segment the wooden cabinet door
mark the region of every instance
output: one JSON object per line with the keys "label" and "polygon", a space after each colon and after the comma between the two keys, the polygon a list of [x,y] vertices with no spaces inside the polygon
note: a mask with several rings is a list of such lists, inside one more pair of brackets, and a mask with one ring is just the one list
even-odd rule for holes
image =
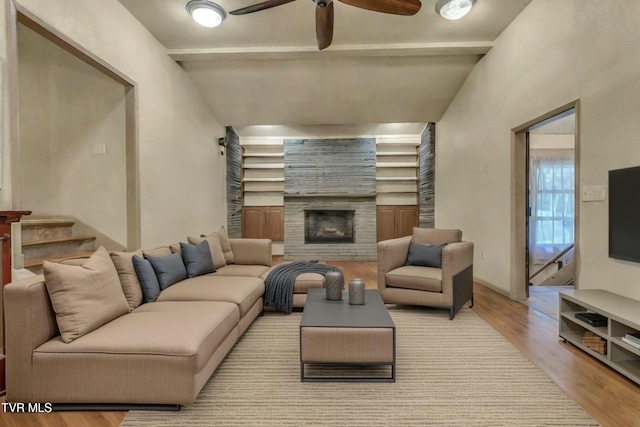
{"label": "wooden cabinet door", "polygon": [[284,241],[284,208],[280,206],[263,208],[262,222],[263,226],[262,233],[262,237],[276,241]]}
{"label": "wooden cabinet door", "polygon": [[418,226],[418,206],[398,206],[396,211],[397,227],[397,237],[403,237],[408,236],[413,234],[413,228]]}
{"label": "wooden cabinet door", "polygon": [[263,214],[262,207],[251,207],[244,206],[242,209],[242,238],[262,238],[263,230],[262,222]]}
{"label": "wooden cabinet door", "polygon": [[377,206],[377,218],[376,223],[377,237],[377,241],[380,241],[392,239],[396,237],[396,210],[394,206]]}

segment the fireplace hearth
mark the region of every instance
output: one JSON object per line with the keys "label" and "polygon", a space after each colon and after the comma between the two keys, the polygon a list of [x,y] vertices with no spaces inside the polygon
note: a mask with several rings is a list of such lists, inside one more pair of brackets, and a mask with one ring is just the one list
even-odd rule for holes
{"label": "fireplace hearth", "polygon": [[325,210],[304,210],[305,218],[304,224],[305,236],[305,244],[314,243],[355,243],[354,222],[354,210]]}

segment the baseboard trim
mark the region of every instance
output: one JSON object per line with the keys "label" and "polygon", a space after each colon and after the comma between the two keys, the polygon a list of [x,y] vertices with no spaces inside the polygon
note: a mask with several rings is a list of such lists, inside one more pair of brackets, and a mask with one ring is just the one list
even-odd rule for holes
{"label": "baseboard trim", "polygon": [[486,287],[510,299],[513,299],[509,291],[503,289],[495,285],[478,278],[474,277],[473,281],[476,283]]}
{"label": "baseboard trim", "polygon": [[154,411],[179,411],[181,407],[180,405],[163,404],[124,404],[76,403],[55,403],[51,405],[54,412],[61,411],[127,411],[131,410]]}

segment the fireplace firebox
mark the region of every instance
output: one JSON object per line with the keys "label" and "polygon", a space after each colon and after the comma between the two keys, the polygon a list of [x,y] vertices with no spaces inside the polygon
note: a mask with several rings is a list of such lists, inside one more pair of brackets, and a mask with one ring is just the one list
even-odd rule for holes
{"label": "fireplace firebox", "polygon": [[305,210],[305,243],[355,243],[354,222],[354,210],[325,210]]}

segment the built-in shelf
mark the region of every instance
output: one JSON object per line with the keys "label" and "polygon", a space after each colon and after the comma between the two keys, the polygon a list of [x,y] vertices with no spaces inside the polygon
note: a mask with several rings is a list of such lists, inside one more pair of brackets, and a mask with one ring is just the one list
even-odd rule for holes
{"label": "built-in shelf", "polygon": [[376,155],[380,157],[383,156],[415,156],[416,154],[416,150],[409,152],[399,152],[395,151],[391,152],[377,152]]}
{"label": "built-in shelf", "polygon": [[[559,293],[560,312],[559,331],[559,336],[622,374],[640,385],[640,350],[622,341],[622,337],[629,333],[635,333],[640,332],[640,301],[625,297],[603,290],[583,290],[563,291]],[[602,354],[588,347],[583,340],[586,330],[606,341],[606,354]],[[590,312],[600,314],[607,319],[605,325],[594,326],[575,317],[578,312]]]}
{"label": "built-in shelf", "polygon": [[[283,197],[284,181],[284,149],[283,140],[279,138],[273,139],[258,137],[241,138],[242,154],[242,177],[243,205],[254,207],[281,207],[284,203]],[[243,212],[243,225],[246,225],[245,220]]]}
{"label": "built-in shelf", "polygon": [[272,178],[267,177],[263,178],[243,178],[242,181],[245,182],[284,182],[284,177],[274,177]]}
{"label": "built-in shelf", "polygon": [[376,165],[377,168],[414,168],[418,167],[418,165],[417,161],[415,162],[377,162]]}
{"label": "built-in shelf", "polygon": [[377,192],[379,194],[389,194],[408,195],[416,195],[416,190],[410,191],[400,191],[392,189],[378,189]]}
{"label": "built-in shelf", "polygon": [[241,156],[245,158],[251,157],[254,158],[280,158],[284,157],[284,153],[246,153]]}
{"label": "built-in shelf", "polygon": [[283,142],[281,141],[272,141],[268,142],[263,142],[257,143],[245,142],[240,145],[242,146],[249,146],[253,147],[268,146],[283,146]]}
{"label": "built-in shelf", "polygon": [[353,194],[347,193],[315,193],[311,194],[301,193],[285,193],[283,198],[320,198],[324,197],[329,198],[375,198],[378,193]]}
{"label": "built-in shelf", "polygon": [[[375,203],[379,206],[384,206],[383,211],[387,217],[390,207],[402,206],[404,222],[407,222],[406,212],[410,211],[409,206],[416,206],[418,202],[417,193],[418,189],[416,184],[419,180],[418,148],[421,141],[418,136],[387,136],[376,139],[376,179],[378,196]],[[386,222],[382,220],[377,222],[379,227]],[[378,232],[383,236],[387,236],[379,228]],[[408,220],[412,227],[418,223],[413,224],[413,220]],[[394,232],[388,236],[397,236]],[[388,224],[381,227],[385,228]]]}
{"label": "built-in shelf", "polygon": [[251,164],[245,163],[244,166],[245,169],[283,169],[285,164],[281,163],[272,163],[274,164],[269,163]]}
{"label": "built-in shelf", "polygon": [[376,181],[418,181],[418,177],[399,177],[396,176],[392,177],[376,177]]}

